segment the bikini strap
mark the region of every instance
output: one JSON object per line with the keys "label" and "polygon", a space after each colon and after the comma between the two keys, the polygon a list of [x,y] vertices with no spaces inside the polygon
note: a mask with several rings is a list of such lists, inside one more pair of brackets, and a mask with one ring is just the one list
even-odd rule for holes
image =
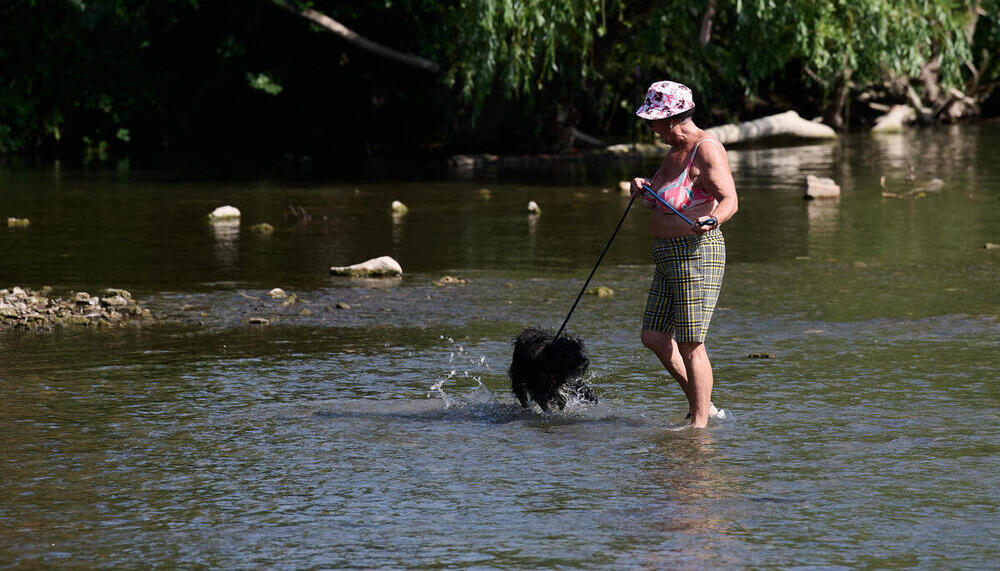
{"label": "bikini strap", "polygon": [[696,144],[692,152],[686,167],[685,172],[690,169],[691,165],[692,165],[698,149],[702,143],[707,141],[712,143],[721,144],[714,139],[708,138],[706,137],[696,142]]}

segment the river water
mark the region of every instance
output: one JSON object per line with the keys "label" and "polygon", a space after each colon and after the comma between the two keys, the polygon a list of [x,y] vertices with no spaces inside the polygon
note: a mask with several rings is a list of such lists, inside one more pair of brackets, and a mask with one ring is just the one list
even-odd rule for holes
{"label": "river water", "polygon": [[[702,430],[683,429],[684,397],[637,340],[649,274],[647,211],[633,209],[592,284],[613,287],[614,297],[584,296],[568,328],[585,339],[592,359],[590,378],[602,402],[550,414],[520,410],[506,388],[511,336],[532,323],[557,329],[628,202],[613,190],[617,180],[652,171],[655,165],[562,163],[547,171],[501,169],[486,176],[415,181],[383,171],[364,182],[225,181],[184,172],[66,170],[53,167],[0,169],[0,217],[29,217],[29,229],[0,229],[0,287],[50,285],[60,292],[122,286],[163,320],[118,330],[0,331],[0,567],[430,568],[996,567],[1000,559],[999,251],[983,247],[1000,241],[1000,124],[985,124],[885,136],[851,135],[839,143],[735,150],[730,155],[741,201],[740,214],[724,227],[729,257],[724,286],[707,344],[715,367],[715,403],[731,414]],[[406,272],[399,281],[329,278],[328,268],[383,255],[395,256]],[[832,176],[844,190],[839,201],[803,201],[805,175]],[[201,218],[222,203],[242,209],[242,226],[210,226]],[[289,305],[266,295],[275,286],[297,296]],[[394,218],[387,210],[393,199],[407,203],[410,213]],[[444,274],[467,278],[465,285],[434,286]],[[264,220],[277,228],[269,237],[248,229]],[[254,315],[271,319],[267,328],[246,324]],[[527,201],[541,205],[541,216],[528,217]],[[882,198],[883,189],[908,198]]]}

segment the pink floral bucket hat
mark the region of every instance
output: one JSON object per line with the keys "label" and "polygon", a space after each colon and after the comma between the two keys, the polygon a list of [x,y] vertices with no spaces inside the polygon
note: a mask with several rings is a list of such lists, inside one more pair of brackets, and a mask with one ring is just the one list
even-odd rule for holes
{"label": "pink floral bucket hat", "polygon": [[642,106],[636,110],[636,115],[644,119],[654,120],[667,118],[684,112],[694,108],[695,106],[691,89],[682,84],[670,81],[659,81],[650,86]]}

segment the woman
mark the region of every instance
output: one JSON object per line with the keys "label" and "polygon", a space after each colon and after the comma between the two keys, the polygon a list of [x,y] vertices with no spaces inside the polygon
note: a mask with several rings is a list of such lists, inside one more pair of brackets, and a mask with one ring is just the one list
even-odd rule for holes
{"label": "woman", "polygon": [[[697,127],[691,119],[695,106],[690,88],[676,82],[662,81],[651,85],[643,104],[636,112],[671,148],[652,179],[634,178],[631,185],[632,196],[641,195],[643,204],[652,209],[651,232],[653,239],[653,259],[656,266],[643,318],[642,341],[659,359],[687,396],[692,427],[706,427],[710,412],[713,373],[704,342],[721,286],[725,262],[725,243],[720,227],[736,213],[738,200],[725,149],[718,139]],[[688,224],[644,188],[645,185],[694,223]]]}

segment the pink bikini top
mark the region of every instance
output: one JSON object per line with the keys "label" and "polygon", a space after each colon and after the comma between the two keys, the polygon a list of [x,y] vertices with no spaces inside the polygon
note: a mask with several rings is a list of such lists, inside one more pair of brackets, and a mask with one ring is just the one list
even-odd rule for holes
{"label": "pink bikini top", "polygon": [[[706,141],[717,143],[712,139],[703,139],[697,142],[684,169],[677,178],[658,189],[657,194],[675,208],[680,211],[716,200],[715,197],[698,187],[694,187],[689,172],[700,144]],[[660,203],[644,192],[643,200],[649,203],[653,203],[662,211],[668,214],[673,214],[668,207]]]}

